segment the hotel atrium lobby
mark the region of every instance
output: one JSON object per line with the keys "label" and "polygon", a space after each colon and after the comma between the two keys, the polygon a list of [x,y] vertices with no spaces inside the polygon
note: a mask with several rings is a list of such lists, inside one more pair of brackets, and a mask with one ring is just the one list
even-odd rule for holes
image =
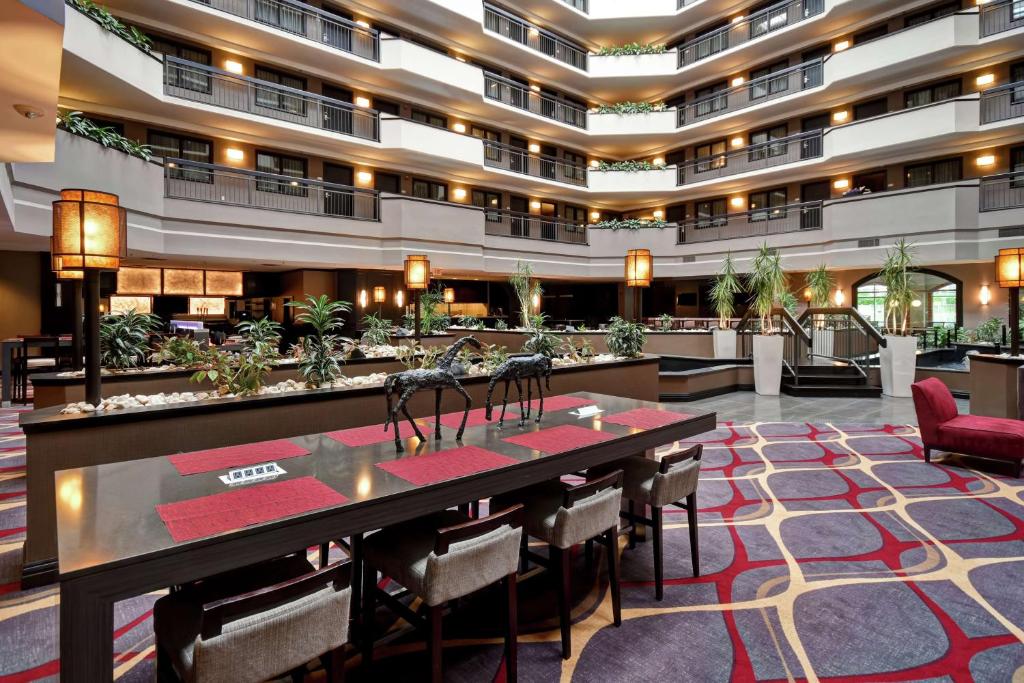
{"label": "hotel atrium lobby", "polygon": [[593,681],[1024,682],[1024,322],[1024,0],[6,0],[0,3],[0,573],[0,682],[87,682]]}

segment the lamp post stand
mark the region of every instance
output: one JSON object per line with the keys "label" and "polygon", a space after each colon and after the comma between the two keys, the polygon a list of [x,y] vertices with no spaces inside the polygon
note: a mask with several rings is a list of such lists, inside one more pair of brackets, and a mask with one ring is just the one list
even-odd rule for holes
{"label": "lamp post stand", "polygon": [[72,369],[76,371],[83,369],[83,318],[84,314],[83,303],[83,283],[81,279],[72,281],[73,299],[72,305],[73,315],[72,338]]}
{"label": "lamp post stand", "polygon": [[1008,316],[1009,320],[1011,343],[1010,353],[1015,356],[1020,355],[1020,344],[1021,340],[1020,329],[1020,287],[1010,287],[1008,290]]}
{"label": "lamp post stand", "polygon": [[85,271],[84,282],[84,318],[85,364],[85,400],[94,405],[99,405],[102,400],[100,365],[100,333],[99,314],[100,274],[98,270],[89,269]]}
{"label": "lamp post stand", "polygon": [[419,344],[421,340],[421,315],[420,300],[419,296],[414,296],[414,339],[416,344]]}

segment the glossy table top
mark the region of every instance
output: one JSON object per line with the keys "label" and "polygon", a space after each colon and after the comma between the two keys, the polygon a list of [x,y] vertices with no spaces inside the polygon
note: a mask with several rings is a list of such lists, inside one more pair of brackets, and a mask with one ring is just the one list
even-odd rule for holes
{"label": "glossy table top", "polygon": [[[424,493],[437,493],[454,483],[499,472],[507,475],[494,494],[523,485],[519,474],[532,463],[615,444],[615,458],[635,453],[641,436],[648,442],[664,433],[662,444],[715,427],[714,413],[693,410],[685,404],[662,404],[584,392],[569,395],[590,398],[604,411],[592,418],[579,418],[568,410],[546,412],[540,425],[532,420],[519,429],[517,413],[509,410],[503,430],[493,424],[467,428],[461,444],[455,441],[455,430],[442,426],[442,441],[433,441],[432,426],[420,419],[421,430],[429,439],[421,444],[415,437],[404,441],[405,452],[397,453],[393,441],[353,449],[321,433],[289,439],[310,451],[310,455],[276,460],[286,472],[274,482],[311,475],[348,498],[346,504],[247,527],[216,536],[175,544],[154,506],[233,490],[218,479],[226,470],[181,476],[166,456],[61,471],[55,474],[59,560],[62,579],[69,575],[141,560],[148,556],[187,551],[190,547],[214,543],[227,537],[252,533],[304,519],[386,502],[401,506],[403,500]],[[379,463],[461,446],[478,446],[517,460],[513,465],[424,486],[416,486],[375,466]],[[575,425],[615,435],[615,441],[553,455],[503,441],[507,437],[560,425]],[[601,417],[637,408],[649,408],[686,414],[692,417],[660,428],[645,430],[602,422]]]}

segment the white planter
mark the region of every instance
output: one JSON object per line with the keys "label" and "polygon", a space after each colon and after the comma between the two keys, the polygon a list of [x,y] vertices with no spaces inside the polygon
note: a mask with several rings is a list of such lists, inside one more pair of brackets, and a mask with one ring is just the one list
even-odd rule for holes
{"label": "white planter", "polygon": [[733,359],[737,357],[736,346],[736,331],[732,329],[713,329],[714,358],[719,359]]}
{"label": "white planter", "polygon": [[785,339],[780,335],[755,335],[753,339],[753,353],[755,388],[756,393],[763,395],[779,395],[781,387],[782,363]]}
{"label": "white planter", "polygon": [[900,336],[886,335],[887,346],[879,350],[883,394],[893,397],[912,397],[911,386],[915,380],[916,366],[917,339],[913,336]]}

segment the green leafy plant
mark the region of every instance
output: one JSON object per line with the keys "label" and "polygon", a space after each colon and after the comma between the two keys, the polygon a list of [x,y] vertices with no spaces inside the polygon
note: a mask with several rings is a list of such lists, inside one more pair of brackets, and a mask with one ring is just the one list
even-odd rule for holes
{"label": "green leafy plant", "polygon": [[420,369],[436,369],[438,360],[447,351],[447,347],[441,346],[428,346],[420,348],[419,365]]}
{"label": "green leafy plant", "polygon": [[882,269],[879,274],[886,286],[885,309],[885,326],[887,334],[902,336],[910,335],[909,324],[910,312],[915,295],[911,283],[910,276],[914,268],[914,247],[902,237],[893,247],[887,250]]}
{"label": "green leafy plant", "polygon": [[1002,341],[1002,330],[1005,323],[1001,318],[994,317],[978,325],[973,332],[973,338],[977,341],[981,342],[994,343]]}
{"label": "green leafy plant", "polygon": [[665,313],[660,315],[658,319],[661,328],[668,331],[672,327],[674,320],[673,316],[667,313]]}
{"label": "green leafy plant", "polygon": [[387,319],[383,319],[379,314],[371,314],[363,317],[361,322],[363,330],[361,342],[369,346],[375,346],[386,345],[390,342],[391,330],[391,321]]}
{"label": "green leafy plant", "polygon": [[506,346],[500,346],[496,344],[484,344],[482,350],[483,366],[487,373],[492,373],[503,363],[510,357]]}
{"label": "green leafy plant", "polygon": [[413,314],[409,313],[406,313],[402,315],[401,326],[405,329],[410,331],[414,330],[415,324],[415,319]]}
{"label": "green leafy plant", "polygon": [[616,356],[634,358],[641,356],[643,347],[646,342],[645,328],[642,324],[627,321],[617,315],[611,319],[605,339],[610,352]]}
{"label": "green leafy plant", "polygon": [[463,327],[474,330],[484,329],[483,323],[475,316],[471,315],[463,315],[458,317],[458,324]]}
{"label": "green leafy plant", "polygon": [[789,313],[793,315],[797,312],[799,303],[797,297],[792,292],[787,290],[782,295],[780,301],[783,308]]}
{"label": "green leafy plant", "polygon": [[216,391],[221,395],[249,396],[259,394],[279,355],[276,349],[266,344],[257,344],[253,349],[242,353],[237,357],[214,348],[207,355],[202,367],[191,376],[190,381],[197,383],[208,380],[214,385]]}
{"label": "green leafy plant", "polygon": [[667,107],[664,102],[650,103],[652,102],[641,102],[625,101],[607,105],[600,105],[594,109],[594,113],[601,114],[609,114],[628,115],[643,114],[666,111]]}
{"label": "green leafy plant", "polygon": [[497,320],[494,325],[494,329],[498,331],[504,331],[508,329],[507,323],[503,320]]}
{"label": "green leafy plant", "polygon": [[658,43],[649,43],[631,42],[620,46],[602,46],[597,53],[600,56],[617,56],[634,55],[661,54],[667,52],[667,45]]}
{"label": "green leafy plant", "polygon": [[509,282],[517,298],[519,304],[522,327],[531,329],[531,323],[530,312],[532,308],[532,300],[535,296],[538,300],[543,292],[540,283],[533,280],[533,271],[530,265],[521,261],[517,261],[515,272],[509,278]]}
{"label": "green leafy plant", "polygon": [[565,357],[574,363],[586,363],[591,361],[594,355],[594,350],[590,340],[584,338],[579,341],[570,336],[563,341],[562,352]]}
{"label": "green leafy plant", "polygon": [[741,279],[736,271],[733,257],[729,251],[723,261],[723,265],[716,278],[710,292],[710,296],[712,307],[718,317],[719,329],[730,329],[730,320],[735,314],[735,296],[744,290]]}
{"label": "green leafy plant", "polygon": [[104,367],[116,369],[125,369],[137,367],[145,363],[150,351],[148,339],[150,334],[158,329],[161,323],[160,318],[152,314],[138,313],[133,309],[124,313],[103,316],[100,323],[100,342],[101,362]]}
{"label": "green leafy plant", "polygon": [[546,313],[537,313],[529,317],[529,328],[536,330],[546,330],[548,317]]}
{"label": "green leafy plant", "polygon": [[421,317],[420,324],[420,334],[443,333],[450,325],[450,317],[439,310],[443,302],[443,290],[439,285],[437,288],[423,292],[420,296]]}
{"label": "green leafy plant", "polygon": [[58,127],[72,134],[86,138],[107,147],[147,161],[152,157],[151,148],[127,137],[119,133],[112,127],[104,127],[98,125],[79,111],[61,110],[58,114]]}
{"label": "green leafy plant", "polygon": [[67,4],[89,17],[106,30],[118,36],[146,53],[150,53],[152,46],[152,42],[150,38],[133,26],[127,26],[115,17],[105,8],[90,0],[66,0]]}
{"label": "green leafy plant", "polygon": [[408,344],[402,344],[397,347],[395,354],[395,359],[407,369],[413,369],[416,363],[417,355],[422,351],[422,347],[418,345]]}
{"label": "green leafy plant", "polygon": [[151,354],[150,359],[151,363],[160,364],[168,363],[184,367],[192,367],[203,363],[207,357],[207,349],[203,347],[195,340],[189,337],[172,336],[166,338],[157,344],[155,351]]}
{"label": "green leafy plant", "polygon": [[782,304],[784,295],[788,290],[788,277],[781,266],[781,256],[777,250],[768,247],[767,243],[763,243],[754,259],[751,272],[747,277],[748,289],[753,296],[751,304],[761,323],[761,334],[772,335],[775,331],[771,312],[775,306]]}
{"label": "green leafy plant", "polygon": [[623,230],[636,230],[653,228],[660,229],[667,227],[668,223],[659,219],[651,219],[628,218],[626,219],[613,219],[601,221],[590,225],[590,229],[609,229],[614,231]]}
{"label": "green leafy plant", "polygon": [[251,351],[259,345],[270,346],[276,350],[280,348],[282,326],[269,318],[265,317],[258,320],[254,319],[241,321],[236,328],[243,338],[245,350]]}
{"label": "green leafy plant", "polygon": [[810,305],[814,308],[823,308],[829,306],[831,293],[835,287],[836,283],[835,278],[828,269],[826,264],[823,263],[807,274],[805,280],[805,284],[810,294]]}
{"label": "green leafy plant", "polygon": [[532,330],[530,335],[524,343],[521,350],[528,353],[545,355],[550,358],[556,356],[559,345],[559,338],[542,327],[537,327]]}
{"label": "green leafy plant", "polygon": [[593,170],[599,172],[615,171],[634,172],[638,172],[656,170],[662,170],[666,168],[666,164],[655,164],[646,160],[625,160],[610,162],[601,160]]}
{"label": "green leafy plant", "polygon": [[298,302],[288,302],[288,306],[294,307],[301,312],[296,317],[296,323],[308,325],[313,328],[314,333],[302,338],[302,354],[299,361],[299,371],[309,388],[334,383],[341,373],[343,346],[336,333],[343,327],[344,321],[340,314],[351,311],[350,302],[333,300],[326,295],[315,297],[307,295],[306,300]]}

